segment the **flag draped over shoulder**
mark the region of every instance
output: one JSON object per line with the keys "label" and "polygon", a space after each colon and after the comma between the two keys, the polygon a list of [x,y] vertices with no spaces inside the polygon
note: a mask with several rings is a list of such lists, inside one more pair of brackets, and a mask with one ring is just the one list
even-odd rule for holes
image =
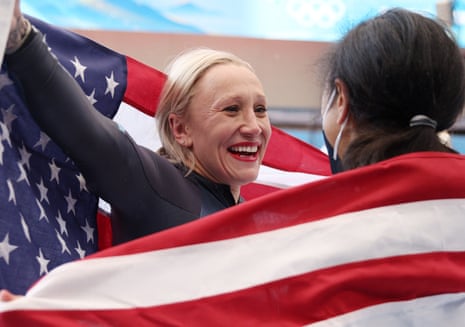
{"label": "flag draped over shoulder", "polygon": [[436,153],[418,153],[403,156],[303,185],[272,193],[193,222],[102,251],[82,260],[60,266],[39,281],[23,299],[1,305],[0,326],[32,325],[38,326],[328,326],[462,326],[465,319],[465,193],[464,182],[465,156]]}
{"label": "flag draped over shoulder", "polygon": [[[22,295],[37,279],[63,263],[79,259],[109,245],[111,238],[108,221],[98,210],[98,199],[87,191],[85,181],[70,159],[39,129],[29,114],[25,104],[19,95],[21,91],[8,74],[6,66],[2,65],[0,75],[0,287]],[[119,54],[77,34],[50,25],[32,17],[28,17],[37,28],[42,31],[52,52],[81,86],[95,108],[105,115],[116,119],[129,130],[137,141],[143,143],[147,140],[150,145],[156,137],[154,115],[161,90],[166,77],[163,73],[127,56]],[[275,128],[268,153],[265,159],[264,174],[258,182],[244,189],[244,196],[248,199],[262,195],[274,190],[328,175],[329,169],[326,157],[321,152]],[[145,135],[140,135],[142,119],[145,125],[150,127]],[[280,152],[286,148],[286,158]],[[135,129],[130,128],[138,118]],[[135,119],[134,112],[139,116]]]}

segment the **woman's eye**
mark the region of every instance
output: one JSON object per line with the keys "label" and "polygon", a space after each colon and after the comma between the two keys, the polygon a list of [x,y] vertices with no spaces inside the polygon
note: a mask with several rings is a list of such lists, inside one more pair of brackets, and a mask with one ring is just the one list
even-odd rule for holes
{"label": "woman's eye", "polygon": [[265,113],[267,112],[267,108],[264,106],[258,106],[255,108],[255,112],[260,113]]}
{"label": "woman's eye", "polygon": [[225,107],[223,110],[223,111],[232,112],[236,112],[240,109],[239,108],[238,106],[227,106],[229,107]]}

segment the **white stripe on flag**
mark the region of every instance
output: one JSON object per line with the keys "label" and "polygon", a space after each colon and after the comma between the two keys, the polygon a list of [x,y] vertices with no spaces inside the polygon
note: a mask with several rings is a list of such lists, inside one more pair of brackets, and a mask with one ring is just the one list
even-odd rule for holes
{"label": "white stripe on flag", "polygon": [[444,294],[426,297],[408,301],[391,302],[369,307],[319,322],[307,325],[313,327],[330,327],[345,326],[343,327],[358,326],[395,327],[402,326],[435,327],[439,326],[456,327],[463,327],[465,324],[465,293],[456,293],[454,294]]}
{"label": "white stripe on flag", "polygon": [[[220,241],[130,255],[86,260],[63,265],[52,271],[30,290],[28,297],[5,306],[4,310],[24,308],[69,308],[92,309],[146,307],[191,300],[238,290],[336,265],[398,255],[419,254],[440,251],[465,251],[465,238],[456,230],[465,230],[463,215],[465,199],[447,199],[407,203],[360,211],[278,230]],[[123,295],[124,302],[114,299],[115,289]],[[88,289],[88,279],[93,279],[92,289]],[[143,275],[144,283],[137,282]]]}
{"label": "white stripe on flag", "polygon": [[271,186],[278,188],[286,188],[294,186],[302,185],[306,183],[315,181],[321,179],[325,178],[328,176],[316,175],[312,174],[295,172],[291,172],[280,170],[263,165],[260,168],[259,174],[255,182],[255,183],[260,184]]}
{"label": "white stripe on flag", "polygon": [[113,120],[115,121],[125,128],[128,133],[132,136],[137,143],[155,151],[161,146],[160,140],[158,136],[155,118],[146,114],[126,103],[122,102]]}

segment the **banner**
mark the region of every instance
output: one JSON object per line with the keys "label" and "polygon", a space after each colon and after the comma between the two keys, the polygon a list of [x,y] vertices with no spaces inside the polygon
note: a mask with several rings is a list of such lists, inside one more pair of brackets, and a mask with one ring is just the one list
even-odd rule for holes
{"label": "banner", "polygon": [[85,259],[60,266],[41,279],[22,299],[1,305],[0,324],[6,326],[294,326],[462,326],[465,319],[465,221],[465,176],[460,173],[465,167],[465,157],[458,155],[426,152],[406,155],[303,185],[272,193],[193,222],[102,251]]}

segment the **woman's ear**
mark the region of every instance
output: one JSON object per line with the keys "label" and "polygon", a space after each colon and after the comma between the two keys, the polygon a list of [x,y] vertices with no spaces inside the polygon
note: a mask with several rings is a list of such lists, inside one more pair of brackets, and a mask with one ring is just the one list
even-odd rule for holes
{"label": "woman's ear", "polygon": [[347,118],[349,114],[349,106],[350,98],[347,86],[342,80],[337,78],[335,81],[336,90],[337,92],[337,96],[335,102],[338,113],[337,119],[337,123],[341,125]]}
{"label": "woman's ear", "polygon": [[180,145],[189,147],[191,144],[191,139],[189,133],[188,134],[189,129],[186,124],[185,121],[184,117],[180,117],[180,116],[173,113],[170,113],[168,118],[171,131],[172,132],[175,139]]}

